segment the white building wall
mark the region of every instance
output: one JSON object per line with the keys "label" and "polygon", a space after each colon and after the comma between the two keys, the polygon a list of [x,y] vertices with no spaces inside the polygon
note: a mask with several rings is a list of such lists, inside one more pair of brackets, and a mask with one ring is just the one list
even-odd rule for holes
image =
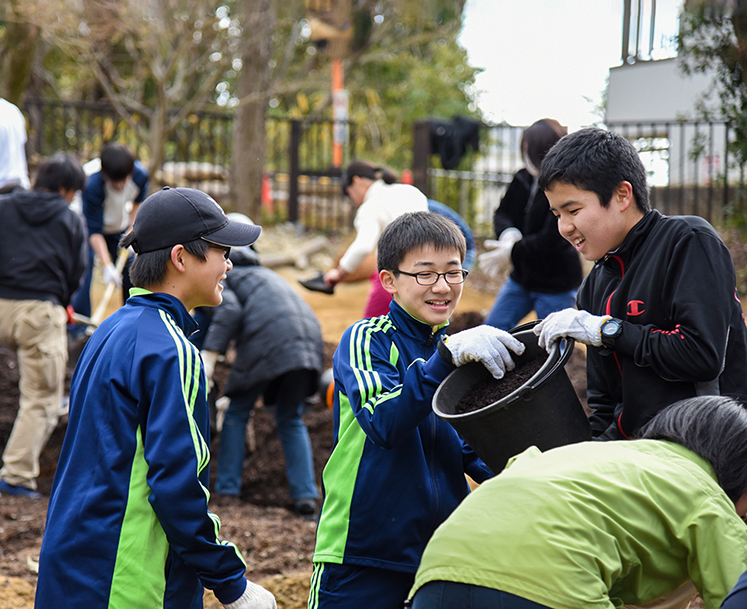
{"label": "white building wall", "polygon": [[[637,145],[649,173],[649,181],[652,186],[688,184],[708,184],[724,171],[725,128],[720,125],[710,128],[705,123],[697,126],[682,122],[699,120],[695,105],[714,87],[713,76],[699,73],[686,76],[679,70],[677,58],[640,62],[610,69],[606,110],[606,123],[610,128],[623,134]],[[653,152],[645,151],[652,144],[661,150]],[[701,152],[695,156],[693,151],[699,147]]]}
{"label": "white building wall", "polygon": [[683,118],[696,119],[695,105],[705,92],[712,88],[712,76],[700,73],[686,76],[679,71],[677,58],[656,61],[640,62],[630,65],[624,65],[610,69],[606,113],[606,122],[673,121]]}

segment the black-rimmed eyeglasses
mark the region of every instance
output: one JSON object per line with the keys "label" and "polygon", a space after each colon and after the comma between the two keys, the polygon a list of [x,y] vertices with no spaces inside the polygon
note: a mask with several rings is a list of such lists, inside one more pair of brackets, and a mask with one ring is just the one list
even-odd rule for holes
{"label": "black-rimmed eyeglasses", "polygon": [[439,273],[432,271],[426,271],[415,273],[404,272],[398,269],[397,273],[416,278],[417,283],[422,286],[430,286],[436,284],[441,276],[443,277],[447,284],[456,285],[464,283],[469,273],[468,271],[461,269],[448,271],[444,273]]}

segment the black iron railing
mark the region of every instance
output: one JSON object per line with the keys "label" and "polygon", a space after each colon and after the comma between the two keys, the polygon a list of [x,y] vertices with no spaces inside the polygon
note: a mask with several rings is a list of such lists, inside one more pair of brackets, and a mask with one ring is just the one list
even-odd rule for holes
{"label": "black iron railing", "polygon": [[[353,210],[340,193],[341,168],[332,166],[333,121],[325,119],[296,120],[284,117],[268,117],[265,122],[266,133],[265,176],[263,187],[262,221],[294,221],[308,228],[332,232],[346,231],[351,226]],[[29,126],[27,152],[32,169],[44,157],[61,150],[76,153],[83,162],[97,157],[104,142],[115,140],[127,144],[143,162],[149,163],[150,149],[127,121],[110,104],[34,99],[28,99],[23,107]],[[151,178],[154,187],[165,184],[200,188],[220,200],[230,197],[230,174],[232,162],[233,114],[229,112],[195,111],[183,119],[169,136],[164,149],[164,161]],[[350,161],[350,152],[355,142],[355,124],[345,123],[348,138],[343,147],[343,166]],[[145,120],[141,114],[133,113],[133,120],[139,122]]]}
{"label": "black iron railing", "polygon": [[721,225],[735,207],[739,207],[744,196],[744,166],[731,151],[735,137],[733,130],[727,122],[719,121],[704,122],[684,120],[667,122],[609,123],[608,128],[623,135],[635,145],[647,171],[652,206],[663,213],[673,215],[696,215],[704,217],[713,224]]}

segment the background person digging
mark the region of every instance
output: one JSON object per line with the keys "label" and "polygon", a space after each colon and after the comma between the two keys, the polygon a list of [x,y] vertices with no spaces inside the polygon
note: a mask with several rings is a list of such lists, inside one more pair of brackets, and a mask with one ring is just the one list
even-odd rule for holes
{"label": "background person digging", "polygon": [[[236,355],[223,391],[231,400],[221,428],[215,493],[225,496],[238,497],[241,490],[241,479],[245,453],[245,429],[258,398],[265,395],[265,405],[274,407],[277,432],[282,445],[293,508],[298,515],[311,518],[316,515],[319,490],[315,479],[311,441],[302,417],[306,397],[316,392],[322,367],[323,348],[321,328],[313,311],[284,279],[273,270],[260,266],[257,254],[249,247],[232,249],[230,258],[234,266],[224,283],[223,302],[213,310],[208,326],[200,331],[205,333],[202,351],[207,376],[210,380],[218,355],[225,353],[231,342],[235,341]],[[237,220],[237,214],[230,214],[231,220]],[[243,221],[251,223],[244,215]]]}
{"label": "background person digging", "polygon": [[[378,167],[367,161],[352,161],[345,171],[342,180],[342,191],[358,208],[354,222],[356,233],[355,239],[340,260],[337,267],[327,271],[323,277],[325,283],[333,287],[338,283],[345,280],[363,261],[367,255],[375,251],[378,239],[387,225],[404,213],[428,210],[427,197],[413,185],[396,184],[397,176],[390,168]],[[371,287],[363,316],[370,317],[386,313],[391,296],[381,286],[378,273],[374,272],[370,277]]]}
{"label": "background person digging", "polygon": [[573,306],[577,289],[582,279],[582,270],[579,256],[571,245],[557,232],[557,222],[549,208],[547,199],[537,180],[542,161],[550,148],[563,136],[567,134],[567,129],[553,119],[541,119],[523,131],[521,145],[525,167],[516,173],[493,217],[493,225],[497,240],[485,240],[485,247],[493,248],[479,256],[480,267],[488,274],[496,278],[507,265],[513,268],[497,297],[484,323],[505,330],[511,330],[527,315],[534,310],[540,319],[552,312]]}
{"label": "background person digging", "polygon": [[149,174],[145,166],[136,159],[132,151],[123,144],[109,143],[102,148],[100,158],[86,164],[86,169],[94,172],[88,179],[82,194],[82,206],[89,237],[89,252],[88,267],[83,283],[73,299],[73,307],[76,312],[87,317],[91,317],[91,301],[90,296],[92,276],[95,257],[101,262],[104,283],[122,286],[122,302],[127,299],[132,284],[129,278],[129,259],[121,275],[114,266],[118,255],[120,239],[132,225],[140,204],[148,194]]}

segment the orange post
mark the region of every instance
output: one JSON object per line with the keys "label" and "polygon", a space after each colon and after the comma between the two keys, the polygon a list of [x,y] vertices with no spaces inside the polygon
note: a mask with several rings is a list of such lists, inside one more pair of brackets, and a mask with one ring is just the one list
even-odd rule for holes
{"label": "orange post", "polygon": [[331,59],[331,86],[333,117],[333,136],[332,163],[334,167],[341,167],[343,162],[343,144],[345,125],[343,121],[347,121],[347,97],[344,92],[343,63],[341,59]]}

